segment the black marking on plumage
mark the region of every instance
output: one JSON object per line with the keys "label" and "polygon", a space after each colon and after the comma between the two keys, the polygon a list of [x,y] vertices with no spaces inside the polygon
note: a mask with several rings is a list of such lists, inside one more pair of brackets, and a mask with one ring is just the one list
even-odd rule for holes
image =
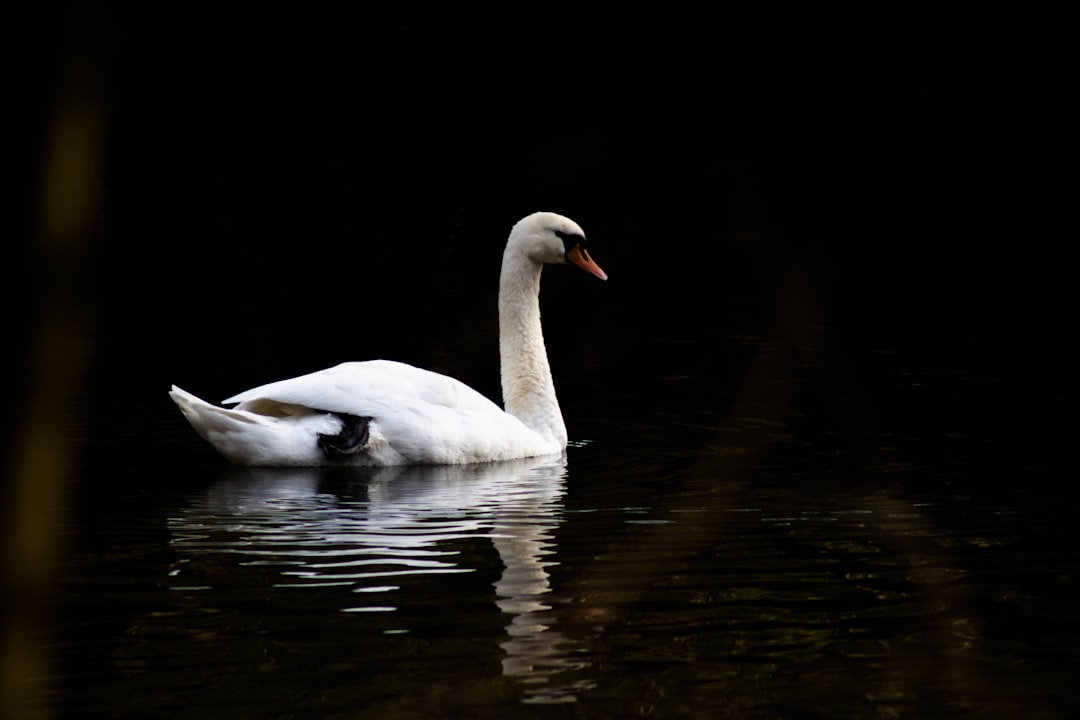
{"label": "black marking on plumage", "polygon": [[576,233],[568,233],[558,230],[553,230],[554,234],[561,239],[564,245],[564,254],[570,252],[575,246],[580,246],[584,254],[586,246],[586,241],[583,235]]}
{"label": "black marking on plumage", "polygon": [[353,455],[362,450],[367,446],[369,439],[369,426],[372,418],[341,413],[331,413],[342,421],[342,429],[336,435],[317,433],[317,445],[329,458],[338,458]]}

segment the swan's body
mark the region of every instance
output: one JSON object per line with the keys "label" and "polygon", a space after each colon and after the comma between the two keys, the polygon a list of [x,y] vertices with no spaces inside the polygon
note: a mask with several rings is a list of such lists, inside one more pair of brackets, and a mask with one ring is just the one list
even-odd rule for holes
{"label": "swan's body", "polygon": [[567,434],[552,381],[540,324],[539,287],[542,264],[572,262],[604,280],[606,276],[585,251],[584,233],[572,220],[552,213],[535,213],[518,222],[511,231],[503,257],[499,296],[501,371],[505,411],[476,391],[452,378],[402,363],[383,360],[346,363],[314,373],[257,387],[225,400],[235,408],[214,406],[174,386],[170,395],[199,434],[234,464],[271,466],[453,464],[494,461],[559,453],[566,447]]}

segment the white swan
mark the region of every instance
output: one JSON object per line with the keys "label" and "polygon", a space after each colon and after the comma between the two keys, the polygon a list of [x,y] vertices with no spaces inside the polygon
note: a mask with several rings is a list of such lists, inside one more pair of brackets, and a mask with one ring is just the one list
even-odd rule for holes
{"label": "white swan", "polygon": [[567,434],[554,388],[542,334],[539,305],[541,265],[571,262],[605,281],[606,273],[588,256],[583,230],[568,218],[544,211],[525,217],[512,228],[503,257],[499,295],[501,373],[505,411],[476,391],[452,378],[402,363],[383,360],[344,363],[328,369],[254,388],[223,401],[234,408],[214,406],[173,385],[170,395],[196,431],[231,462],[242,465],[269,466],[455,464],[493,461],[553,454],[565,450]]}

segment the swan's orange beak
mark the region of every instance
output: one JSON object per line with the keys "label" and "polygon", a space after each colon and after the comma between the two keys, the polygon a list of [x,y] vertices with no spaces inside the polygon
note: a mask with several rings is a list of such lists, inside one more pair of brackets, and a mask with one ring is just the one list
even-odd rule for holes
{"label": "swan's orange beak", "polygon": [[566,254],[567,259],[574,264],[602,280],[607,280],[607,275],[589,256],[585,250],[579,244],[570,249]]}

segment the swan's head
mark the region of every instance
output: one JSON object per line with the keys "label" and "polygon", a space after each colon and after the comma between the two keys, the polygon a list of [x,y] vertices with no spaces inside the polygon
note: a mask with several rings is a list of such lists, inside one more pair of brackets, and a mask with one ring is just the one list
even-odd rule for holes
{"label": "swan's head", "polygon": [[572,263],[603,280],[607,279],[606,273],[592,260],[587,251],[584,231],[573,221],[563,216],[548,212],[537,212],[522,219],[512,229],[507,247],[508,252],[517,252],[537,262],[556,264]]}

